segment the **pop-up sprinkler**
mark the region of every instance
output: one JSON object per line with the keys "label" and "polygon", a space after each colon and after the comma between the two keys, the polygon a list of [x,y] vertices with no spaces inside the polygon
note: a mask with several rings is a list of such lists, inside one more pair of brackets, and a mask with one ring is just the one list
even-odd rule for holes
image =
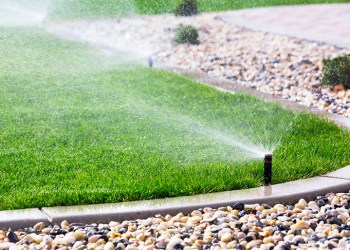
{"label": "pop-up sprinkler", "polygon": [[272,174],[272,154],[266,154],[264,158],[264,185],[269,185],[271,184]]}

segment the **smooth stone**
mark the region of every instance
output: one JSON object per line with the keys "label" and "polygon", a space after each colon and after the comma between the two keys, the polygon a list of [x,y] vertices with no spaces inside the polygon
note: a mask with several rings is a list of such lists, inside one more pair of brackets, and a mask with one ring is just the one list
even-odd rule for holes
{"label": "smooth stone", "polygon": [[33,229],[37,231],[42,231],[46,226],[44,222],[38,222],[38,223],[34,225]]}
{"label": "smooth stone", "polygon": [[215,212],[213,217],[219,219],[219,218],[223,218],[227,216],[226,212],[222,211],[217,211]]}
{"label": "smooth stone", "polygon": [[167,245],[167,243],[163,241],[160,241],[156,242],[155,246],[159,249],[166,249]]}
{"label": "smooth stone", "polygon": [[232,234],[230,233],[226,233],[221,236],[221,241],[226,243],[231,241],[233,238]]}
{"label": "smooth stone", "polygon": [[112,242],[108,242],[104,245],[103,250],[114,250],[114,248],[115,248],[113,243]]}
{"label": "smooth stone", "polygon": [[342,224],[345,224],[349,217],[349,216],[344,214],[340,214],[340,216],[339,214],[337,218],[340,220],[341,220]]}
{"label": "smooth stone", "polygon": [[297,208],[303,210],[305,207],[306,206],[302,203],[297,203],[296,205],[295,203],[295,208]]}
{"label": "smooth stone", "polygon": [[293,225],[291,227],[292,230],[297,230],[308,229],[310,225],[309,222],[302,220]]}
{"label": "smooth stone", "polygon": [[[195,241],[192,246],[199,248],[201,248],[204,244],[205,246],[205,242],[202,240],[195,240]],[[171,247],[170,249],[172,249]]]}
{"label": "smooth stone", "polygon": [[18,244],[23,244],[24,242],[28,242],[28,244],[30,244],[34,241],[34,237],[30,234],[28,235],[27,235],[24,237],[19,241],[18,240]]}
{"label": "smooth stone", "polygon": [[77,241],[75,237],[73,236],[67,236],[67,235],[62,239],[70,245],[72,245]]}
{"label": "smooth stone", "polygon": [[191,215],[192,217],[197,216],[202,216],[202,214],[199,210],[196,210],[192,211]]}
{"label": "smooth stone", "polygon": [[245,238],[246,236],[246,234],[242,232],[238,232],[237,235],[237,239],[240,240]]}
{"label": "smooth stone", "polygon": [[298,202],[298,204],[303,204],[305,208],[306,207],[308,206],[308,204],[305,199],[300,199]]}
{"label": "smooth stone", "polygon": [[223,229],[228,227],[228,225],[227,224],[224,224],[216,226],[211,229],[211,232],[216,233],[217,233]]}
{"label": "smooth stone", "polygon": [[245,241],[250,242],[255,239],[251,236],[246,236],[244,239]]}
{"label": "smooth stone", "polygon": [[246,249],[249,250],[251,249],[260,247],[260,245],[264,242],[261,240],[255,240],[248,242],[248,244],[246,245]]}
{"label": "smooth stone", "polygon": [[52,230],[53,229],[48,227],[43,229],[42,228],[41,233],[45,234],[49,234]]}
{"label": "smooth stone", "polygon": [[265,237],[263,240],[264,245],[265,244],[272,243],[273,241],[272,237],[271,236],[267,236],[269,237]]}
{"label": "smooth stone", "polygon": [[34,235],[33,238],[34,238],[34,242],[38,244],[40,244],[43,240],[44,239],[42,235]]}
{"label": "smooth stone", "polygon": [[339,219],[335,217],[333,217],[330,219],[330,223],[332,224],[341,225],[342,223],[343,222]]}
{"label": "smooth stone", "polygon": [[112,228],[114,228],[118,226],[120,224],[118,222],[114,221],[110,221],[108,225]]}
{"label": "smooth stone", "polygon": [[340,202],[339,198],[336,196],[332,199],[331,204],[334,205],[341,203]]}
{"label": "smooth stone", "polygon": [[43,241],[42,242],[43,244],[51,246],[53,241],[53,240],[49,235],[45,235],[44,237],[43,235]]}
{"label": "smooth stone", "polygon": [[268,227],[264,227],[263,230],[264,232],[268,232],[270,234],[268,235],[273,235],[273,234],[275,230],[272,226],[266,226]]}
{"label": "smooth stone", "polygon": [[326,203],[323,199],[318,199],[320,200],[316,200],[316,204],[320,207],[321,207],[327,204]]}
{"label": "smooth stone", "polygon": [[101,235],[94,235],[90,237],[89,236],[88,241],[90,243],[95,243],[100,239]]}
{"label": "smooth stone", "polygon": [[303,237],[303,236],[298,235],[294,237],[294,244],[296,245],[300,244],[304,244],[305,242],[304,238]]}
{"label": "smooth stone", "polygon": [[288,221],[292,220],[291,219],[291,218],[284,215],[285,216],[278,216],[277,218],[278,220],[283,222]]}
{"label": "smooth stone", "polygon": [[308,203],[308,207],[314,210],[319,211],[320,211],[320,209],[316,202],[315,201],[311,201]]}
{"label": "smooth stone", "polygon": [[125,245],[122,243],[118,243],[115,249],[116,250],[125,250]]}
{"label": "smooth stone", "polygon": [[218,219],[214,217],[210,217],[210,218],[205,219],[205,221],[211,223],[215,223],[217,220]]}
{"label": "smooth stone", "polygon": [[72,247],[73,250],[76,250],[80,248],[81,247],[85,247],[83,242],[81,241],[76,241]]}
{"label": "smooth stone", "polygon": [[86,234],[84,230],[77,230],[73,233],[73,237],[78,241],[80,241],[86,238]]}
{"label": "smooth stone", "polygon": [[7,236],[9,240],[9,242],[13,243],[17,243],[19,240],[17,235],[12,231],[10,231]]}
{"label": "smooth stone", "polygon": [[62,224],[60,224],[62,229],[69,229],[69,227],[70,229],[69,224],[67,220],[65,220],[60,223]]}
{"label": "smooth stone", "polygon": [[240,210],[238,211],[244,210],[245,206],[243,203],[235,203],[232,207],[233,210]]}

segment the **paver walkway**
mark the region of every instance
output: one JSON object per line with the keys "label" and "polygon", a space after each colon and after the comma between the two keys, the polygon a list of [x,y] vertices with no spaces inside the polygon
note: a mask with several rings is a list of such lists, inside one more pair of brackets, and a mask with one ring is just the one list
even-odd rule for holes
{"label": "paver walkway", "polygon": [[312,5],[296,6],[273,7],[250,9],[226,12],[222,15],[225,20],[233,24],[243,27],[255,30],[292,36],[313,41],[323,42],[341,47],[350,48],[350,3],[343,4]]}

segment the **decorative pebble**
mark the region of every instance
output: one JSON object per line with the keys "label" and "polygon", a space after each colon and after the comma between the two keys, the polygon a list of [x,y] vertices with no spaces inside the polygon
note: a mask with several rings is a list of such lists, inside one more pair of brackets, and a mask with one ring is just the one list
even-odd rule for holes
{"label": "decorative pebble", "polygon": [[309,227],[309,222],[303,220],[298,222],[294,225],[293,224],[291,228],[294,230],[308,229]]}
{"label": "decorative pebble", "polygon": [[228,233],[226,233],[221,236],[221,241],[226,242],[227,242],[231,241],[233,237],[232,234]]}
{"label": "decorative pebble", "polygon": [[101,235],[91,235],[93,236],[89,237],[88,242],[91,243],[95,243],[100,239]]}
{"label": "decorative pebble", "polygon": [[[218,209],[208,208],[196,210],[188,215],[179,214],[175,216],[167,215],[163,216],[159,215],[143,220],[112,222],[108,224],[98,224],[86,225],[64,222],[59,225],[44,227],[40,225],[42,231],[31,228],[14,231],[0,231],[0,249],[72,249],[76,250],[91,249],[97,250],[160,249],[291,249],[327,249],[332,248],[347,249],[349,245],[350,231],[349,205],[350,199],[350,193],[335,194],[331,193],[311,201],[300,200],[297,204],[304,206],[304,210],[296,205],[286,205],[278,204],[272,207],[267,205],[251,204],[245,204],[244,209],[240,210],[229,207],[222,207]],[[324,201],[324,206],[318,206],[317,201]],[[208,222],[208,218],[215,218],[214,222]],[[180,218],[187,218],[183,224]]]}
{"label": "decorative pebble", "polygon": [[44,222],[38,222],[38,223],[34,225],[33,229],[37,231],[42,231],[46,226]]}
{"label": "decorative pebble", "polygon": [[238,211],[244,210],[245,206],[243,203],[235,203],[232,207],[232,209],[240,210]]}
{"label": "decorative pebble", "polygon": [[19,240],[17,235],[12,231],[10,231],[7,235],[7,237],[9,241],[9,242],[13,243],[17,243]]}

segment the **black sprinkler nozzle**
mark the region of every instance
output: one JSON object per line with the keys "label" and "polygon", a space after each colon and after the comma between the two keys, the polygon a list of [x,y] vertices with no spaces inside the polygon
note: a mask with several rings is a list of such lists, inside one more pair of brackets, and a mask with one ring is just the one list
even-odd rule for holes
{"label": "black sprinkler nozzle", "polygon": [[271,185],[272,175],[272,154],[266,154],[264,158],[264,185]]}

